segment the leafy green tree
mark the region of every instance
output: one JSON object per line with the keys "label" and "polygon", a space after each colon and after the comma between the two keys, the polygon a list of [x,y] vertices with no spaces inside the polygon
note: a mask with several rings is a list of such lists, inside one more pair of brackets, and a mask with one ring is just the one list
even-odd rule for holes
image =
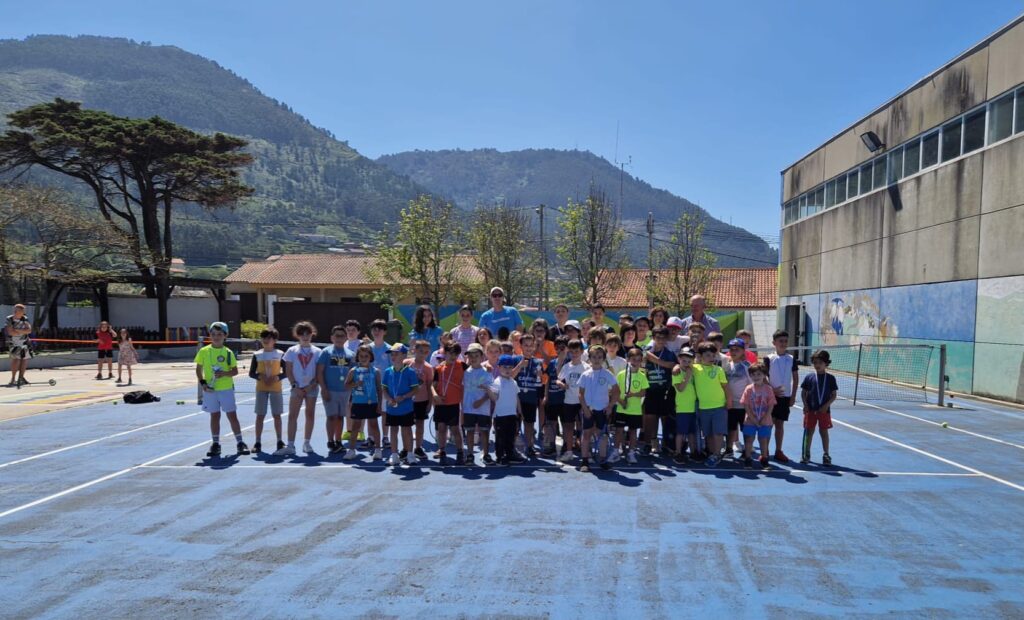
{"label": "leafy green tree", "polygon": [[653,279],[649,279],[649,295],[655,302],[666,305],[672,313],[681,316],[688,314],[687,310],[691,296],[698,293],[706,297],[709,305],[713,304],[711,297],[711,285],[714,277],[715,255],[704,245],[703,238],[706,221],[700,213],[685,213],[674,222],[669,243],[660,248],[655,255],[655,265],[658,270]]}
{"label": "leafy green tree", "polygon": [[556,252],[562,261],[563,267],[568,274],[567,293],[570,300],[588,306],[598,302],[621,284],[624,275],[622,270],[629,266],[625,248],[625,233],[621,226],[618,211],[607,198],[604,192],[592,187],[587,199],[581,203],[570,200],[562,210],[562,216],[559,223],[562,233],[556,245]]}
{"label": "leafy green tree", "polygon": [[58,98],[51,102],[32,106],[7,115],[12,128],[0,137],[0,173],[40,167],[84,183],[91,191],[102,218],[123,232],[131,243],[132,259],[145,284],[147,295],[158,299],[160,332],[167,328],[167,300],[169,293],[170,263],[173,255],[172,216],[175,203],[194,203],[208,209],[231,205],[253,191],[239,179],[239,169],[252,163],[252,156],[241,151],[247,144],[245,140],[218,133],[211,136],[200,134],[158,117],[146,119],[130,119],[95,110],[83,109],[80,104]]}
{"label": "leafy green tree", "polygon": [[510,304],[518,302],[532,287],[534,291],[544,275],[538,270],[541,263],[539,250],[531,228],[531,221],[526,211],[519,207],[502,203],[493,207],[478,206],[473,213],[468,233],[469,245],[473,252],[472,259],[487,286],[499,286],[504,290]]}

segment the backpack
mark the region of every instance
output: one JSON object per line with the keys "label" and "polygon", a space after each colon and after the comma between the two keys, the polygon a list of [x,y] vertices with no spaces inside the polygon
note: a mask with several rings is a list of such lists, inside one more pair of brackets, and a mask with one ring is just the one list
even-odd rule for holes
{"label": "backpack", "polygon": [[154,402],[159,402],[161,399],[148,391],[142,390],[137,391],[126,392],[123,396],[123,401],[127,404],[142,404]]}

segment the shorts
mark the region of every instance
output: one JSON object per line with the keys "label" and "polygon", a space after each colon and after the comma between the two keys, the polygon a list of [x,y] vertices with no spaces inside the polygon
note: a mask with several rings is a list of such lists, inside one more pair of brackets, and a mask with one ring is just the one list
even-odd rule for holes
{"label": "shorts", "polygon": [[613,416],[611,421],[616,428],[628,428],[633,430],[642,428],[642,414],[629,414],[616,411]]}
{"label": "shorts", "polygon": [[325,411],[327,417],[345,417],[351,393],[350,391],[329,391],[330,400],[322,399]]}
{"label": "shorts", "polygon": [[667,391],[654,391],[648,390],[643,403],[643,415],[662,417],[675,415],[674,406],[674,399],[669,400]]}
{"label": "shorts", "polygon": [[803,428],[807,430],[814,430],[816,426],[820,426],[821,429],[831,429],[833,426],[829,409],[824,411],[816,412],[805,412],[804,415]]}
{"label": "shorts", "polygon": [[463,416],[463,429],[471,429],[478,426],[481,429],[488,430],[491,425],[491,419],[490,415],[466,413]]}
{"label": "shorts", "polygon": [[562,410],[559,415],[559,417],[563,425],[568,425],[575,424],[580,417],[582,408],[580,404],[564,404]]}
{"label": "shorts", "polygon": [[565,422],[568,415],[571,420],[571,416],[565,412],[566,405],[563,403],[548,403],[545,408],[545,423],[557,427],[559,421]]}
{"label": "shorts", "polygon": [[749,424],[744,424],[742,427],[742,434],[746,437],[751,437],[756,434],[759,439],[770,439],[773,427],[772,425],[760,426]]}
{"label": "shorts", "polygon": [[202,406],[203,411],[210,413],[218,413],[222,411],[226,413],[236,412],[236,406],[234,389],[232,389],[216,391],[203,391]]}
{"label": "shorts", "polygon": [[538,403],[529,403],[520,401],[520,405],[524,423],[531,425],[536,424],[537,417]]}
{"label": "shorts", "polygon": [[772,411],[772,417],[774,421],[788,421],[790,416],[790,412],[789,397],[782,397],[784,402],[777,402]]}
{"label": "shorts", "polygon": [[596,427],[599,431],[606,431],[608,424],[608,417],[605,410],[592,410],[589,418],[582,414],[582,426],[583,430],[588,430]]}
{"label": "shorts", "polygon": [[97,359],[113,359],[113,350],[111,349],[106,350],[102,349],[97,350]]}
{"label": "shorts", "polygon": [[28,345],[11,345],[9,348],[9,356],[11,360],[29,359],[33,357],[32,352]]}
{"label": "shorts", "polygon": [[[306,386],[306,390],[305,399],[312,399],[316,400],[319,395],[319,384],[313,383]],[[290,394],[293,396],[299,395],[300,388],[292,385]]]}
{"label": "shorts", "polygon": [[676,414],[676,435],[695,435],[697,432],[697,416],[695,412],[681,412]]}
{"label": "shorts", "polygon": [[433,416],[435,428],[441,424],[448,426],[454,427],[459,425],[460,405],[454,404],[452,405],[435,405]]}
{"label": "shorts", "polygon": [[264,418],[267,413],[268,405],[273,416],[281,416],[283,413],[283,397],[281,392],[257,391],[255,395],[256,396],[255,407],[255,415],[260,418]]}
{"label": "shorts", "polygon": [[727,413],[725,408],[717,408],[713,409],[698,409],[697,414],[697,422],[701,430],[705,437],[709,437],[715,435],[724,435],[727,431]]}
{"label": "shorts", "polygon": [[416,421],[429,420],[431,404],[430,400],[425,400],[423,401],[413,401],[413,416]]}
{"label": "shorts", "polygon": [[737,409],[728,409],[727,414],[727,425],[729,432],[738,431],[743,423],[746,414],[745,409]]}
{"label": "shorts", "polygon": [[408,413],[399,415],[393,414],[388,414],[387,423],[387,427],[401,427],[406,428],[414,426],[415,421],[413,413]]}
{"label": "shorts", "polygon": [[350,410],[350,418],[360,420],[367,419],[375,419],[380,417],[380,411],[377,403],[352,403]]}

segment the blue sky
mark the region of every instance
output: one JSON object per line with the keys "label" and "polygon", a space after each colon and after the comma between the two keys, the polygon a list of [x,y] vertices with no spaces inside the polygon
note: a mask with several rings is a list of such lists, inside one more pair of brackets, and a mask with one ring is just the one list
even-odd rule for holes
{"label": "blue sky", "polygon": [[0,38],[20,38],[32,34],[98,34],[175,45],[218,61],[369,156],[414,149],[494,147],[503,150],[534,148],[586,149],[614,160],[618,125],[618,160],[633,159],[626,171],[704,206],[715,216],[769,237],[778,234],[779,171],[877,106],[1024,11],[1024,0],[970,2],[898,0],[748,2],[470,1],[290,1],[61,2],[0,0]]}

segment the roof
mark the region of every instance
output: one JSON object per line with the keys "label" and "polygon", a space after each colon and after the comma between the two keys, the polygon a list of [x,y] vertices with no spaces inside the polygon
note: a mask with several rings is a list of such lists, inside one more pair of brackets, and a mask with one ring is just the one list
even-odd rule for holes
{"label": "roof", "polygon": [[[368,268],[373,264],[373,256],[332,253],[291,254],[277,255],[261,260],[248,261],[224,279],[229,283],[245,283],[257,286],[372,286],[378,284],[367,275]],[[463,257],[465,263],[461,266],[459,275],[466,278],[479,280],[480,276],[467,257]]]}
{"label": "roof", "polygon": [[[715,308],[755,309],[773,309],[777,307],[777,295],[778,273],[776,268],[718,268],[714,270],[714,277],[708,297]],[[647,287],[648,269],[625,269],[623,273],[623,282],[615,291],[601,300],[604,305],[610,308],[628,308],[647,307]],[[670,277],[671,271],[665,270],[655,270],[655,277]]]}

